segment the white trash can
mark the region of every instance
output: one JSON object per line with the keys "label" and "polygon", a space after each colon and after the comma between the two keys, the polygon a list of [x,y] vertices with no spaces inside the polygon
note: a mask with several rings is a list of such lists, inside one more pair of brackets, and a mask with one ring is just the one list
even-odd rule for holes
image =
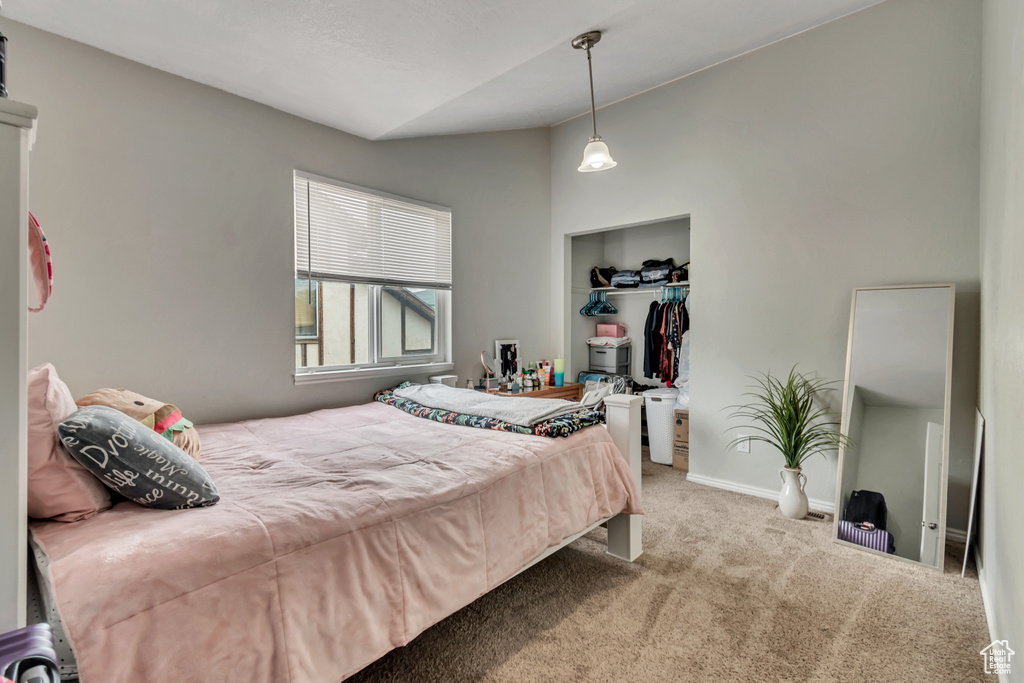
{"label": "white trash can", "polygon": [[676,398],[680,390],[673,388],[649,389],[643,393],[647,416],[647,427],[651,461],[656,463],[668,465],[673,465],[674,414]]}

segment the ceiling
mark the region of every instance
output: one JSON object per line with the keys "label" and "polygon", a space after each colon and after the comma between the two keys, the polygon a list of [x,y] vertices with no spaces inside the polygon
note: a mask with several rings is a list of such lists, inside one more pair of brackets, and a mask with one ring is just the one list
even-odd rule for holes
{"label": "ceiling", "polygon": [[548,126],[589,112],[586,57],[569,44],[575,35],[595,28],[605,31],[604,39],[592,50],[597,105],[609,104],[863,8],[882,0],[417,0],[386,2],[375,0],[79,0],[5,0],[3,16],[371,140]]}

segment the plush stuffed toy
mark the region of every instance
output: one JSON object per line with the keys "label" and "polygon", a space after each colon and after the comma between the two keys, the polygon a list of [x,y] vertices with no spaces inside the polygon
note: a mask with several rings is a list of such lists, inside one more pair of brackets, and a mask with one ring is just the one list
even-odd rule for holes
{"label": "plush stuffed toy", "polygon": [[29,311],[34,312],[42,311],[51,297],[53,286],[52,260],[49,245],[38,222],[33,215],[29,212],[29,237],[28,247],[30,268],[33,274],[39,303],[39,307],[29,307]]}
{"label": "plush stuffed toy", "polygon": [[110,407],[123,413],[159,433],[198,461],[201,455],[201,447],[198,433],[190,421],[184,418],[176,406],[152,399],[122,388],[116,389],[99,389],[75,401],[79,407],[98,405]]}

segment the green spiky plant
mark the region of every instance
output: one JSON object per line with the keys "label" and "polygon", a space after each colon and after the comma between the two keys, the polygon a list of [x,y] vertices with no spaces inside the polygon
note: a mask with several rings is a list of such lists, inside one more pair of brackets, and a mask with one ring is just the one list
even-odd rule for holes
{"label": "green spiky plant", "polygon": [[808,379],[793,366],[785,380],[772,376],[770,372],[750,377],[758,384],[743,395],[752,397],[752,401],[742,405],[731,406],[734,410],[730,417],[747,419],[751,423],[743,426],[761,434],[737,438],[730,443],[730,448],[747,438],[769,444],[783,454],[787,468],[799,469],[804,461],[816,454],[842,446],[849,447],[853,443],[836,429],[841,425],[836,414],[816,402],[819,393],[837,382],[821,378]]}

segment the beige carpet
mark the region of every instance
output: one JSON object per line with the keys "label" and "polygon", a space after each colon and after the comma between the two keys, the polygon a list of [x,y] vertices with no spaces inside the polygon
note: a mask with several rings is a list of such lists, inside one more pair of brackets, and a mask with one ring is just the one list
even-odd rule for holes
{"label": "beige carpet", "polygon": [[959,557],[948,557],[944,575],[831,543],[831,522],[786,520],[773,502],[689,483],[683,475],[659,464],[644,463],[645,554],[632,565],[604,555],[603,532],[600,528],[428,630],[406,647],[395,650],[350,680],[363,681],[544,681],[956,681],[985,680],[980,652],[989,642],[978,582],[971,565],[967,579],[959,578]]}

